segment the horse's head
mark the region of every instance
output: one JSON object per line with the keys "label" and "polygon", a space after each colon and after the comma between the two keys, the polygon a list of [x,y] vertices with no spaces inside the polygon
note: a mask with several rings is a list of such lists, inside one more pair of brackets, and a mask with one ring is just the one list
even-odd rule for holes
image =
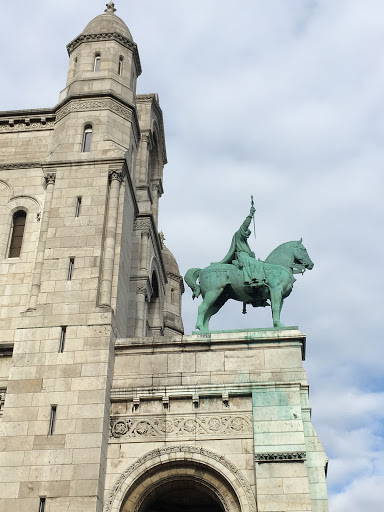
{"label": "horse's head", "polygon": [[302,243],[302,237],[300,240],[296,242],[293,248],[294,262],[294,264],[302,265],[304,268],[309,270],[313,269],[314,265],[314,264],[310,258],[306,249]]}

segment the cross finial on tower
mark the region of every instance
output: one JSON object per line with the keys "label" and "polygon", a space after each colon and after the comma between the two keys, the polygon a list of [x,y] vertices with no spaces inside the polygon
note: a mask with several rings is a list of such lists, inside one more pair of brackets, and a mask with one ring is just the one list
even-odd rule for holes
{"label": "cross finial on tower", "polygon": [[114,3],[115,2],[111,1],[107,4],[106,3],[107,10],[106,8],[105,12],[109,13],[113,13],[112,14],[116,11],[115,5],[114,7]]}

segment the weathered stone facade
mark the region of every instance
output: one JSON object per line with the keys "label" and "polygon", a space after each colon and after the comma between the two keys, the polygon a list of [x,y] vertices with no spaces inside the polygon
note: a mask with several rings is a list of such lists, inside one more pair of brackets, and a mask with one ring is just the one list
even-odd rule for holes
{"label": "weathered stone facade", "polygon": [[[54,109],[0,112],[0,511],[125,511],[150,512],[164,509],[164,495],[168,496],[168,511],[176,510],[172,500],[190,499],[190,512],[198,496],[202,511],[326,511],[325,455],[311,424],[307,381],[301,364],[306,338],[295,329],[184,336],[181,315],[181,296],[184,290],[177,263],[159,235],[157,222],[164,166],[167,160],[162,114],[156,94],[136,95],[136,81],[141,72],[139,53],[129,30],[109,4],[106,12],[89,23],[83,33],[68,45],[69,67],[67,83]],[[16,212],[26,214],[24,232],[16,234]],[[20,255],[10,257],[10,247],[17,243],[21,239]]]}

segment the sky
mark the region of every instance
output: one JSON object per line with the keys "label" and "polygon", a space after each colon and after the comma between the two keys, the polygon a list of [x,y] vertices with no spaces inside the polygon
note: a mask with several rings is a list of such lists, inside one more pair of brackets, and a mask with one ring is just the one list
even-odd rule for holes
{"label": "sky", "polygon": [[[298,276],[292,294],[283,306],[281,321],[286,325],[297,325],[307,336],[306,370],[309,381],[313,423],[329,457],[328,488],[331,512],[384,511],[384,393],[381,296],[383,285],[381,255],[383,248],[384,58],[383,0],[194,0],[117,0],[117,13],[128,25],[139,48],[143,72],[138,82],[138,93],[158,92],[164,115],[168,160],[164,173],[164,194],[160,203],[159,229],[165,233],[166,243],[177,258],[182,275],[191,267],[204,267],[225,257],[233,234],[249,212],[251,193],[255,200],[256,237],[249,241],[258,258],[264,259],[280,243],[301,238],[315,264],[314,269]],[[2,3],[0,41],[2,68],[0,83],[0,110],[55,106],[66,81],[68,58],[65,47],[93,17],[103,12],[105,1],[97,0],[14,0]],[[211,320],[210,329],[235,329],[271,326],[270,310],[255,309],[242,316],[240,302],[231,302]],[[187,288],[183,301],[183,316],[186,333],[193,331],[198,305]]]}

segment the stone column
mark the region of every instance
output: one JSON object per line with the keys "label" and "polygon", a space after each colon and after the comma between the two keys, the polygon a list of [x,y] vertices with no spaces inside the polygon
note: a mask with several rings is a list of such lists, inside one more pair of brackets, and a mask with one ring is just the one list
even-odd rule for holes
{"label": "stone column", "polygon": [[155,222],[156,227],[158,224],[158,211],[159,199],[161,196],[161,192],[162,190],[159,179],[153,179],[152,182],[152,212]]}
{"label": "stone column", "polygon": [[149,239],[150,235],[149,231],[143,231],[141,233],[140,264],[140,273],[147,273],[148,269],[148,259]]}
{"label": "stone column", "polygon": [[147,183],[148,163],[148,151],[149,135],[141,133],[140,150],[140,156],[139,177],[138,175],[139,184]]}
{"label": "stone column", "polygon": [[46,193],[44,209],[41,223],[40,236],[37,250],[35,267],[32,281],[32,285],[29,303],[28,310],[35,310],[37,306],[38,296],[40,290],[42,270],[44,258],[48,228],[51,207],[55,181],[57,175],[53,172],[44,174],[44,178],[46,183]]}
{"label": "stone column", "polygon": [[122,172],[115,170],[111,170],[109,173],[110,188],[107,221],[105,235],[104,249],[102,271],[102,275],[100,289],[100,295],[99,306],[104,307],[111,305],[111,298],[114,262],[116,238],[116,234],[119,202],[120,186],[122,179]]}
{"label": "stone column", "polygon": [[136,316],[135,337],[141,337],[145,335],[146,319],[146,302],[148,299],[148,294],[147,287],[145,283],[137,285],[137,291],[136,298]]}

